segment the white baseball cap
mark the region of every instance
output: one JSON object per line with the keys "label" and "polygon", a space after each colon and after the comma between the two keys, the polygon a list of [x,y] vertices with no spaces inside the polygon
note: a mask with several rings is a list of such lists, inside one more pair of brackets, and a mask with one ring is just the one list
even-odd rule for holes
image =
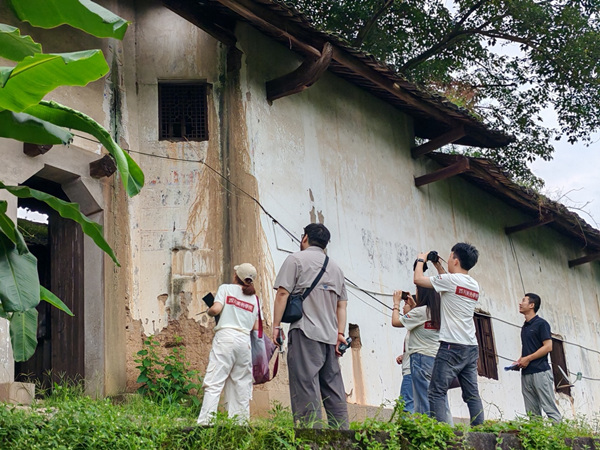
{"label": "white baseball cap", "polygon": [[243,263],[234,267],[236,274],[240,280],[245,282],[248,278],[252,282],[257,278],[257,272],[255,267],[249,263]]}

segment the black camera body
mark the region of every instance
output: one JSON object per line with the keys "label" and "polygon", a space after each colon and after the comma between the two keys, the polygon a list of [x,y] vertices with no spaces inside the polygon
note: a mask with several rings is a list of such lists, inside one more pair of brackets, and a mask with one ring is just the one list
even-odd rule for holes
{"label": "black camera body", "polygon": [[426,260],[435,263],[439,262],[439,255],[437,251],[430,251],[427,255]]}
{"label": "black camera body", "polygon": [[346,340],[346,344],[340,343],[338,347],[338,351],[343,355],[348,348],[349,348],[353,338],[349,337]]}

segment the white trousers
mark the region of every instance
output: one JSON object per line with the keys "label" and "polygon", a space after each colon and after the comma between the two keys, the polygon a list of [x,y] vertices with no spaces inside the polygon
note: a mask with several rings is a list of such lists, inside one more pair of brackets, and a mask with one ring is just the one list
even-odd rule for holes
{"label": "white trousers", "polygon": [[204,390],[204,396],[201,410],[197,422],[200,426],[209,424],[217,410],[221,393],[225,387],[225,401],[230,419],[236,417],[239,423],[249,420],[250,404],[253,384],[251,346],[249,333],[244,333],[237,330],[225,328],[218,331],[215,335],[203,384]]}

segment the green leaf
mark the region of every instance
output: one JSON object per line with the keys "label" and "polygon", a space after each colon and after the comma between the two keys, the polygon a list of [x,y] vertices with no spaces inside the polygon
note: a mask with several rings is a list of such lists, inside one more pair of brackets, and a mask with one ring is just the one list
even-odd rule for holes
{"label": "green leaf", "polygon": [[[120,266],[113,251],[103,237],[102,226],[89,219],[81,212],[78,204],[64,201],[44,192],[32,189],[26,186],[8,186],[0,182],[0,189],[4,189],[19,198],[34,198],[45,203],[59,213],[63,218],[67,218],[73,220],[81,225],[83,232],[91,238],[92,238],[96,245],[111,257],[117,266]],[[39,297],[39,287],[35,289]]]}
{"label": "green leaf", "polygon": [[[99,79],[108,72],[108,66],[100,49],[60,54],[37,54],[25,58],[14,67],[5,81],[1,82],[5,76],[0,77],[0,108],[20,113],[30,106],[37,104],[48,93],[59,86],[86,86],[89,82]],[[6,74],[6,68],[2,68],[2,73]]]}
{"label": "green leaf", "polygon": [[13,244],[4,234],[0,234],[0,300],[5,312],[25,311],[36,306],[39,302],[39,294],[40,290],[37,267],[37,259],[30,253],[19,254],[19,253]]}
{"label": "green leaf", "polygon": [[63,127],[70,128],[85,132],[96,137],[114,158],[119,172],[121,176],[123,185],[129,196],[134,196],[139,193],[144,184],[144,175],[142,171],[135,161],[124,151],[119,146],[113,139],[108,131],[90,117],[82,113],[55,102],[51,101],[41,101],[39,105],[33,106],[27,109],[27,113],[41,119]]}
{"label": "green leaf", "polygon": [[58,297],[49,290],[42,286],[40,286],[40,299],[52,305],[58,309],[66,313],[71,316],[75,316],[74,315],[71,310]]}
{"label": "green leaf", "polygon": [[149,381],[149,378],[144,374],[140,374],[137,379],[136,382],[137,383],[145,383]]}
{"label": "green leaf", "polygon": [[6,214],[8,205],[7,201],[0,200],[0,231],[2,232],[16,245],[18,253],[22,255],[23,254],[29,252],[28,248],[22,235],[18,230],[16,226],[9,216]]}
{"label": "green leaf", "polygon": [[35,117],[25,113],[17,113],[7,110],[0,110],[0,137],[14,139],[19,141],[42,145],[51,144],[69,144],[74,136],[66,130],[49,122]]}
{"label": "green leaf", "polygon": [[28,56],[32,56],[33,54],[42,52],[42,48],[40,44],[34,42],[30,36],[21,36],[19,29],[5,24],[0,24],[0,57],[2,57],[14,61],[19,61]]}
{"label": "green leaf", "polygon": [[0,303],[0,317],[5,319],[9,319],[12,313],[7,313],[4,309],[1,302]]}
{"label": "green leaf", "polygon": [[43,28],[53,28],[63,24],[67,24],[97,37],[113,37],[121,40],[126,32],[129,22],[97,4],[89,0],[9,0],[19,19],[30,23],[35,26]]}
{"label": "green leaf", "polygon": [[18,362],[28,360],[35,352],[37,345],[37,337],[38,311],[34,307],[24,311],[15,312],[10,319],[10,333],[13,352],[14,360]]}

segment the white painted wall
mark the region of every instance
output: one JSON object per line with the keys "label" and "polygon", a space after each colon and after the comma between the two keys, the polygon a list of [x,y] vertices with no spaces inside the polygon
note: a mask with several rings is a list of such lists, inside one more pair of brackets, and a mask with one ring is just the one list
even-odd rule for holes
{"label": "white painted wall", "polygon": [[[297,237],[316,212],[333,234],[328,253],[342,266],[347,277],[365,289],[391,294],[394,289],[412,290],[412,264],[418,251],[437,249],[445,259],[457,241],[471,241],[480,251],[480,262],[471,272],[482,286],[481,308],[494,316],[520,326],[523,321],[517,306],[524,293],[516,263],[503,227],[527,221],[527,217],[497,199],[458,178],[416,189],[412,178],[436,169],[434,164],[426,159],[412,160],[409,150],[412,142],[410,119],[395,109],[327,72],[313,87],[299,94],[267,104],[264,83],[297,67],[299,61],[288,50],[247,27],[239,27],[240,47],[245,53],[243,92],[245,92],[253,175],[258,179],[261,204]],[[599,350],[599,268],[597,262],[568,270],[567,260],[581,255],[580,247],[547,227],[520,233],[513,238],[525,288],[541,295],[543,304],[539,314],[549,321],[554,331],[568,340]],[[348,322],[359,325],[363,347],[359,356],[345,356],[341,361],[349,401],[375,405],[391,402],[399,394],[401,371],[394,358],[402,352],[404,331],[390,327],[390,312],[363,293],[349,287]],[[499,381],[479,377],[481,395],[489,418],[511,418],[524,412],[518,373],[501,370],[511,361],[499,359]],[[584,380],[573,386],[573,401],[560,397],[560,409],[568,417],[576,414],[595,414],[600,382]],[[269,217],[261,215],[268,250],[277,269],[288,254],[280,249],[296,250],[298,246],[273,226]],[[520,329],[493,320],[497,354],[515,360],[520,354]],[[572,372],[582,371],[584,376],[595,377],[600,368],[598,355],[566,344],[567,365]],[[451,406],[454,417],[469,417],[458,389],[450,394]],[[391,297],[377,297],[391,307]]]}

